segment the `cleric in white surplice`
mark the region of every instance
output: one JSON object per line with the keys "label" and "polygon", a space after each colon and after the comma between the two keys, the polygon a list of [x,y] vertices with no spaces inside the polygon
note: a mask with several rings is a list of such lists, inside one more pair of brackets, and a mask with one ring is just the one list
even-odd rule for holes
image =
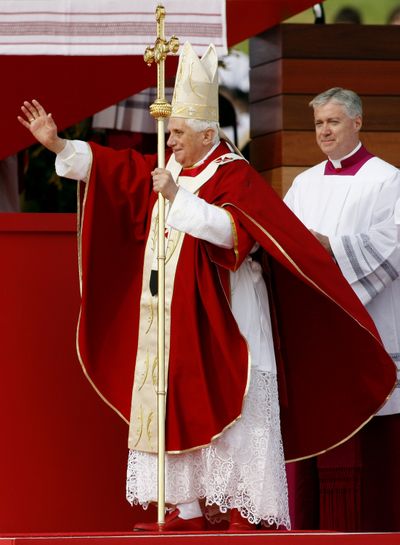
{"label": "cleric in white surplice", "polygon": [[[313,107],[317,143],[328,159],[298,175],[285,197],[285,202],[299,218],[314,234],[331,255],[375,322],[385,347],[397,366],[399,379],[400,355],[400,213],[400,172],[396,167],[371,154],[358,139],[362,123],[362,106],[360,97],[352,91],[339,88],[332,88],[315,97],[309,104]],[[395,425],[388,439],[392,449],[400,427],[400,390],[399,381],[390,398],[377,415],[395,415],[372,425],[381,426]],[[383,452],[382,470],[388,469]],[[333,342],[336,334],[332,325],[332,336]],[[389,474],[388,481],[393,481]],[[398,445],[400,452],[400,439]]]}

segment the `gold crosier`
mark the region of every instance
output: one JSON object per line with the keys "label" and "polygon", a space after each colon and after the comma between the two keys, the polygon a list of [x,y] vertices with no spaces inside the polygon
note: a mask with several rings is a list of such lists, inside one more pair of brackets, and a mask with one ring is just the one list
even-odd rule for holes
{"label": "gold crosier", "polygon": [[[165,422],[166,402],[165,379],[165,200],[161,193],[158,193],[158,253],[157,257],[158,267],[158,296],[157,329],[157,361],[158,365],[157,394],[158,474],[158,516],[157,521],[160,527],[165,523]],[[172,108],[165,98],[165,74],[164,63],[168,52],[177,53],[179,46],[179,41],[176,36],[172,36],[169,41],[166,41],[164,28],[165,8],[160,5],[156,7],[157,38],[153,47],[147,47],[144,54],[144,61],[150,66],[154,61],[157,65],[157,98],[150,108],[150,113],[157,121],[157,137],[158,168],[165,169],[165,119],[171,115]]]}

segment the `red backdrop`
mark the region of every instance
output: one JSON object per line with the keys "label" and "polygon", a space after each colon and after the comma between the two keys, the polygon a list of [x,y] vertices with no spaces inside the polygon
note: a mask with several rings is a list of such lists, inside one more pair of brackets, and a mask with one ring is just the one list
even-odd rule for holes
{"label": "red backdrop", "polygon": [[76,216],[72,214],[4,214],[0,215],[0,254],[2,258],[0,290],[0,341],[1,351],[0,418],[1,441],[0,458],[0,533],[132,530],[135,514],[124,497],[127,450],[127,425],[102,402],[82,373],[75,351],[75,332],[79,304],[76,235]]}

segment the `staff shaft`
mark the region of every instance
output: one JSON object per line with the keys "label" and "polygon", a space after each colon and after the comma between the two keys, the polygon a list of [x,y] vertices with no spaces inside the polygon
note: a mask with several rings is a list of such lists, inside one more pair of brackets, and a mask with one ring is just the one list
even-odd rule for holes
{"label": "staff shaft", "polygon": [[[157,495],[158,501],[158,523],[161,527],[165,521],[165,427],[166,405],[165,362],[165,199],[160,192],[158,198],[158,252],[157,256],[158,268],[158,299],[157,322],[157,355],[158,367],[157,390],[157,425],[158,447]],[[168,52],[177,53],[179,46],[179,40],[174,36],[167,42],[165,38],[164,26],[165,10],[160,4],[156,9],[157,37],[154,47],[148,47],[145,52],[144,57],[145,62],[150,65],[153,61],[157,63],[157,100],[150,107],[150,113],[157,121],[158,168],[165,169],[165,119],[171,114],[171,106],[165,101],[165,58]]]}
{"label": "staff shaft", "polygon": [[[158,369],[157,392],[158,445],[158,525],[164,524],[165,516],[165,409],[166,405],[165,382],[165,200],[160,192],[158,195],[158,255],[157,259],[158,263]],[[165,142],[164,119],[157,119],[158,139],[158,168],[165,168]]]}

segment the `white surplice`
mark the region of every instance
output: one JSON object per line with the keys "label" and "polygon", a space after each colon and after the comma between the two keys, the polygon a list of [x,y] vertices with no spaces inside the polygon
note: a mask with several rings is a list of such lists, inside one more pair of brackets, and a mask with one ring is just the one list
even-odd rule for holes
{"label": "white surplice", "polygon": [[[385,347],[397,366],[399,379],[400,357],[400,205],[400,172],[392,165],[376,157],[371,157],[366,162],[362,162],[350,169],[343,167],[342,161],[332,161],[333,168],[327,169],[327,160],[305,171],[296,177],[284,200],[287,205],[307,227],[328,237],[335,259],[343,274],[371,315],[380,334]],[[378,415],[400,413],[400,390],[398,381],[393,393]],[[332,323],[332,337],[335,341],[335,329]],[[354,155],[361,151],[359,146],[354,151]],[[337,174],[334,173],[333,167],[337,168]]]}

